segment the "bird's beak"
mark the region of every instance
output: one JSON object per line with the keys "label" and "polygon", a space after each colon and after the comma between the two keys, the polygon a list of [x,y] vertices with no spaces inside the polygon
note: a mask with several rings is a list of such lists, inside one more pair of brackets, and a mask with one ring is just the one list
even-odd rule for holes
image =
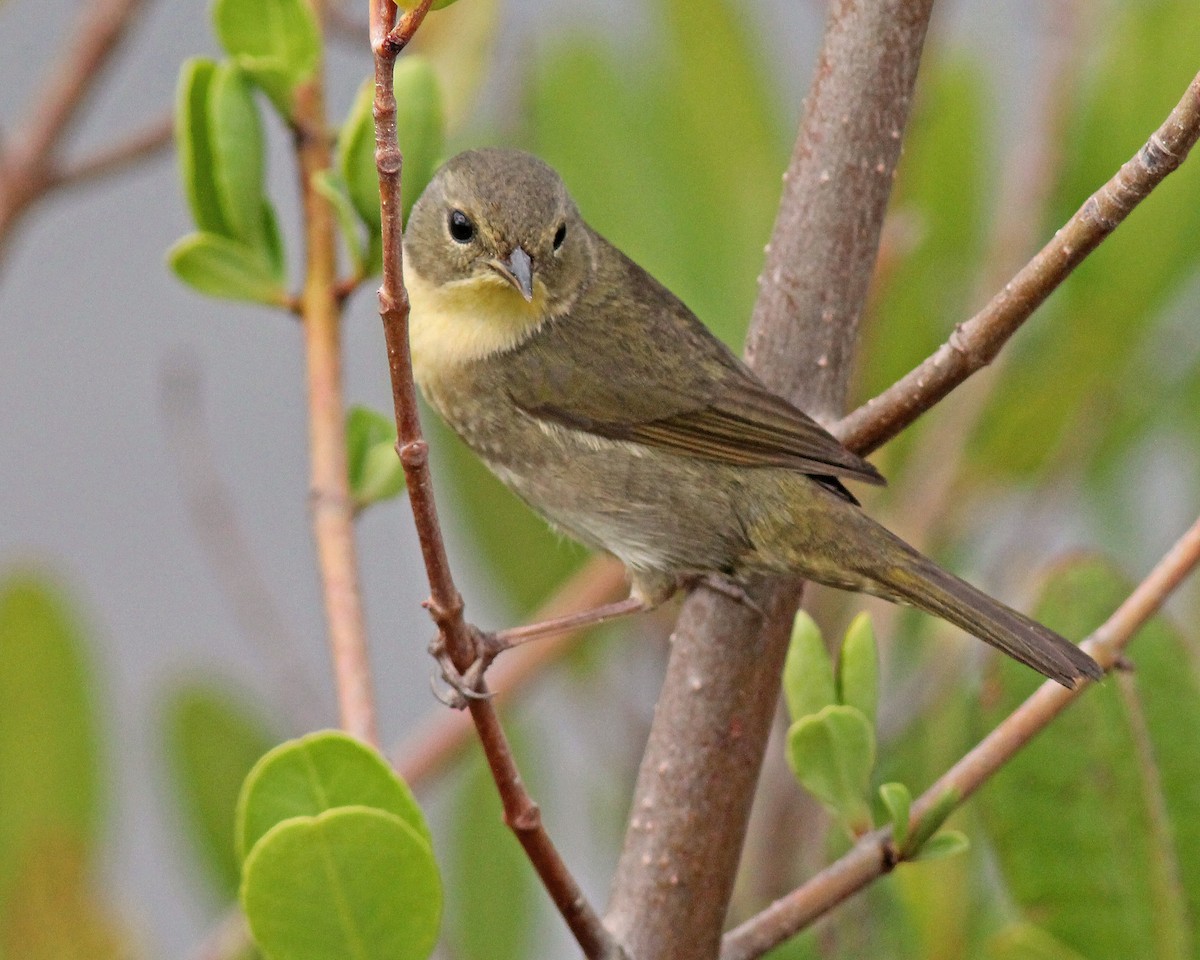
{"label": "bird's beak", "polygon": [[531,259],[521,246],[516,246],[507,260],[488,260],[488,265],[513,285],[522,295],[527,302],[532,302],[533,296],[533,269]]}

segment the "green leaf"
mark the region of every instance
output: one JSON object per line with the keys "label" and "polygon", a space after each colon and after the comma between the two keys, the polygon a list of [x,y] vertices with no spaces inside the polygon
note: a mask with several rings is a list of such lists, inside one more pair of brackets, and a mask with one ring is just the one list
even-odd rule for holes
{"label": "green leaf", "polygon": [[214,61],[204,58],[190,58],[181,67],[176,96],[175,136],[181,179],[194,222],[200,230],[221,235],[229,235],[230,227],[226,220],[214,176],[215,163],[210,139],[209,116],[209,93],[217,67]]}
{"label": "green leaf", "polygon": [[362,276],[368,275],[363,226],[347,193],[347,187],[342,175],[332,170],[322,170],[314,177],[314,188],[329,201],[337,217],[342,236],[356,273]]}
{"label": "green leaf", "polygon": [[1029,923],[1020,922],[1009,926],[992,937],[986,945],[986,960],[1087,960],[1078,953],[1072,950],[1045,931]]}
{"label": "green leaf", "polygon": [[236,817],[238,855],[245,858],[262,836],[278,823],[293,817],[313,816],[338,807],[367,806],[393,814],[405,822],[429,845],[431,838],[424,816],[406,784],[400,780],[376,750],[338,731],[323,731],[285,742],[262,757],[247,776],[239,798]]}
{"label": "green leaf", "polygon": [[[445,126],[441,95],[435,71],[427,59],[417,56],[409,56],[397,61],[394,73],[394,87],[397,103],[397,138],[404,159],[402,174],[402,201],[405,218],[431,178],[444,152]],[[367,223],[378,223],[379,193],[373,155],[369,181],[374,183],[375,220]]]}
{"label": "green leaf", "polygon": [[[453,955],[461,960],[522,960],[534,954],[535,926],[530,922],[535,913],[538,897],[528,862],[518,841],[503,821],[503,812],[493,780],[479,752],[475,751],[453,803],[451,859],[447,869],[452,910],[448,920],[447,937],[453,945]],[[517,735],[514,749],[521,750],[520,725],[512,731]]]}
{"label": "green leaf", "polygon": [[264,197],[262,207],[262,247],[275,279],[282,285],[286,283],[286,258],[284,244],[273,205]]}
{"label": "green leaf", "polygon": [[354,406],[348,413],[346,426],[349,478],[352,495],[360,508],[397,495],[405,488],[405,475],[396,452],[396,426],[392,418],[360,406]]}
{"label": "green leaf", "polygon": [[61,590],[46,578],[31,571],[16,570],[0,579],[0,886],[1,902],[31,844],[48,835],[60,837],[83,855],[89,854],[100,811],[101,797],[92,668],[86,656],[84,632]]}
{"label": "green leaf", "polygon": [[336,146],[336,163],[350,200],[359,217],[369,230],[379,231],[381,220],[379,184],[375,156],[376,145],[373,114],[374,82],[369,78],[360,87],[346,119],[339,131]]}
{"label": "green leaf", "polygon": [[871,820],[866,798],[875,757],[874,729],[860,711],[850,706],[834,705],[826,707],[816,714],[800,717],[788,731],[788,761],[800,784],[841,819],[855,836],[870,828]]}
{"label": "green leaf", "polygon": [[794,721],[819,712],[826,707],[837,703],[833,665],[819,628],[807,612],[799,611],[795,618],[783,673],[784,692],[790,716]]}
{"label": "green leaf", "polygon": [[876,718],[878,699],[878,661],[875,637],[870,615],[864,612],[857,615],[851,623],[844,638],[839,660],[837,678],[838,702],[858,708],[874,727]]}
{"label": "green leaf", "polygon": [[431,5],[430,10],[441,10],[457,2],[457,0],[436,0]]}
{"label": "green leaf", "polygon": [[944,791],[932,807],[925,813],[914,827],[907,845],[901,849],[902,854],[906,856],[913,852],[922,849],[929,840],[942,826],[961,802],[961,793],[956,789],[952,788]]}
{"label": "green leaf", "polygon": [[892,829],[892,838],[894,846],[900,851],[904,851],[908,837],[911,809],[911,793],[903,783],[889,782],[880,786],[879,791],[880,796],[888,813]]}
{"label": "green leaf", "polygon": [[912,859],[916,861],[931,861],[943,859],[962,853],[969,849],[970,844],[968,838],[961,831],[953,830],[945,830],[935,835],[919,847]]}
{"label": "green leaf", "polygon": [[245,863],[241,899],[254,940],[274,960],[426,960],[436,943],[442,908],[441,880],[428,843],[409,823],[395,814],[366,806],[345,806],[313,816],[294,817],[277,823],[255,844]]}
{"label": "green leaf", "polygon": [[[1180,732],[1200,730],[1200,690],[1187,643],[1159,618],[1142,629],[1127,652],[1136,667],[1131,685],[1144,719],[1145,738],[1138,731],[1119,682],[1107,682],[1090,691],[1018,754],[979,795],[977,802],[991,836],[999,867],[1014,901],[1058,940],[1092,960],[1138,956],[1171,960],[1189,956],[1187,941],[1197,942],[1200,893],[1200,760],[1194,739]],[[1060,569],[1048,584],[1036,618],[1069,637],[1081,637],[1104,620],[1128,594],[1129,583],[1096,558],[1079,558]],[[986,719],[993,724],[1032,692],[1037,681],[999,663]],[[1066,849],[1071,856],[1048,855]]]}
{"label": "green leaf", "polygon": [[250,85],[244,73],[236,65],[227,62],[218,65],[213,73],[208,92],[208,120],[212,173],[223,220],[230,228],[229,236],[252,248],[265,250],[263,224],[264,141],[259,114]]}
{"label": "green leaf", "polygon": [[188,825],[190,838],[223,900],[235,897],[238,889],[240,867],[235,848],[235,813],[241,784],[257,760],[268,750],[274,740],[263,721],[222,687],[205,684],[189,684],[171,693],[166,709],[167,753],[176,789]]}
{"label": "green leaf", "polygon": [[321,35],[315,12],[306,0],[216,0],[213,7],[214,26],[222,46],[268,95],[285,117],[290,116],[294,88],[311,77],[319,63],[321,54]]}
{"label": "green leaf", "polygon": [[288,295],[281,285],[273,265],[264,259],[262,253],[233,240],[210,233],[195,233],[183,238],[171,247],[167,255],[169,265],[181,280],[198,291],[212,296],[263,303],[275,306],[287,306]]}

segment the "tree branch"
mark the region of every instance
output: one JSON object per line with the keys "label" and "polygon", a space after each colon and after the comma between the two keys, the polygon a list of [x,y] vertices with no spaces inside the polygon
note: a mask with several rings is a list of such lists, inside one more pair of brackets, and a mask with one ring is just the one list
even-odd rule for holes
{"label": "tree branch", "polygon": [[43,94],[32,107],[25,122],[0,147],[0,257],[12,229],[32,203],[50,188],[53,156],[69,124],[95,85],[97,78],[128,31],[145,0],[99,0],[87,8],[74,35],[57,60],[57,70],[47,79]]}
{"label": "tree branch", "polygon": [[[341,307],[337,292],[336,234],[331,207],[316,188],[316,178],[332,165],[331,142],[327,127],[323,87],[323,69],[319,67],[312,78],[296,90],[293,124],[303,206],[306,247],[305,281],[299,306],[304,331],[308,390],[311,478],[310,506],[318,557],[342,729],[368,743],[379,744],[354,536],[354,506],[349,490],[341,361]],[[313,0],[319,14],[322,0]]]}
{"label": "tree branch", "polygon": [[[848,853],[804,884],[725,936],[719,960],[753,960],[796,933],[878,877],[889,871],[895,862],[888,829],[875,831],[861,839]],[[949,791],[956,791],[961,803],[976,790],[1090,686],[1085,680],[1072,691],[1049,680],[915,801],[912,810],[912,822],[917,822]],[[1200,563],[1200,519],[1179,540],[1106,622],[1082,644],[1105,670],[1111,670],[1138,629],[1159,610],[1171,593]]]}
{"label": "tree branch", "polygon": [[[430,7],[430,0],[423,0],[396,23],[396,6],[389,0],[372,0],[370,34],[375,63],[376,154],[382,212],[383,280],[379,296],[393,390],[399,451],[431,591],[428,607],[450,658],[459,672],[466,671],[476,658],[476,642],[463,617],[463,602],[452,577],[441,533],[428,465],[428,448],[420,426],[408,344],[409,301],[403,285],[401,179],[403,159],[397,142],[396,105],[393,82],[394,61],[419,27]],[[587,958],[619,957],[619,951],[546,832],[538,808],[522,782],[494,704],[483,698],[471,698],[467,704],[502,801],[506,823],[513,831]],[[486,687],[480,684],[480,693],[486,698]]]}
{"label": "tree branch", "polygon": [[1191,83],[1180,102],[1139,151],[1108,182],[1093,194],[1032,260],[1028,262],[978,314],[956,328],[949,340],[916,369],[845,418],[834,432],[854,451],[866,454],[905,428],[974,372],[989,364],[1006,342],[1061,283],[1187,155],[1200,136],[1200,74]]}
{"label": "tree branch", "polygon": [[121,140],[115,141],[76,161],[64,163],[51,169],[46,178],[46,190],[78,186],[120,172],[139,160],[153,156],[171,145],[173,134],[173,116],[168,113],[155,122]]}
{"label": "tree branch", "polygon": [[[676,631],[667,673],[638,780],[631,818],[613,887],[608,923],[632,956],[665,960],[707,960],[716,955],[777,694],[788,629],[799,599],[799,584],[755,584],[750,591],[765,619],[742,605],[701,590],[686,600]],[[841,410],[858,319],[867,290],[931,8],[930,1],[853,0],[832,5],[823,46],[785,183],[747,345],[747,359],[771,387],[818,415],[833,417]]]}

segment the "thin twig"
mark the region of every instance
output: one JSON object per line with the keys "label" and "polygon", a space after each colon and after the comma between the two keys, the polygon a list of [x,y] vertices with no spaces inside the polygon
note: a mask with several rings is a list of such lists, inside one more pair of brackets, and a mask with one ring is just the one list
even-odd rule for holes
{"label": "thin twig", "polygon": [[1143,147],[1103,186],[1084,202],[1080,209],[980,312],[957,328],[946,343],[908,375],[842,420],[835,431],[847,446],[859,453],[869,453],[916,419],[977,370],[987,365],[1028,317],[1164,178],[1181,164],[1200,135],[1200,75],[1195,77],[1178,105]]}
{"label": "thin twig", "polygon": [[[883,829],[865,836],[844,856],[792,892],[725,936],[720,960],[753,960],[803,929],[895,865],[889,830]],[[1072,691],[1049,680],[920,796],[912,807],[912,822],[917,822],[949,791],[956,791],[959,804],[981,787],[987,780],[1092,684],[1083,681]],[[1200,562],[1200,520],[1196,521],[1104,624],[1094,631],[1082,645],[1106,671],[1112,669],[1136,632],[1160,609],[1169,596]]]}
{"label": "thin twig", "polygon": [[[476,657],[476,642],[463,617],[463,602],[452,577],[440,528],[428,465],[428,447],[420,427],[408,346],[408,296],[403,284],[401,181],[402,157],[397,140],[393,74],[395,59],[419,27],[430,7],[430,0],[424,0],[395,23],[396,9],[391,0],[372,0],[370,34],[375,61],[376,154],[382,212],[383,280],[379,296],[393,389],[399,451],[431,591],[428,607],[450,658],[460,672],[466,671]],[[489,700],[473,698],[467,703],[503,805],[506,823],[513,831],[587,958],[618,957],[619,951],[546,832],[538,808],[523,783],[495,707]]]}
{"label": "thin twig", "polygon": [[137,161],[153,156],[171,145],[173,133],[173,118],[169,112],[155,122],[121,140],[99,148],[93,153],[78,160],[64,163],[49,170],[46,179],[46,190],[78,186],[122,171]]}
{"label": "thin twig", "polygon": [[295,148],[298,159],[306,244],[305,282],[301,297],[301,317],[304,329],[308,388],[311,474],[310,506],[317,550],[342,729],[370,744],[379,744],[354,535],[354,505],[349,489],[341,358],[341,305],[337,295],[336,231],[331,207],[315,186],[317,177],[332,166],[331,143],[326,124],[322,68],[318,68],[312,78],[296,90],[293,116]]}

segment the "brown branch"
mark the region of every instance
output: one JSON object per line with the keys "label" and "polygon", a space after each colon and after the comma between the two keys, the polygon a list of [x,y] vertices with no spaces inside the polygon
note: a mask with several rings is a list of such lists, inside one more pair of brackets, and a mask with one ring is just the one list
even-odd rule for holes
{"label": "brown branch", "polygon": [[57,71],[48,79],[44,94],[32,108],[26,121],[10,142],[9,159],[20,169],[34,171],[48,164],[68,125],[95,86],[97,76],[127,33],[133,18],[144,4],[144,0],[100,0],[87,7],[75,35],[58,61]]}
{"label": "brown branch", "polygon": [[[630,822],[613,887],[608,923],[632,956],[663,960],[708,960],[716,955],[776,700],[788,629],[800,597],[797,583],[752,586],[751,595],[766,617],[708,591],[697,591],[686,601],[675,632],[667,672],[638,779]],[[770,385],[811,412],[830,418],[841,412],[858,318],[866,295],[931,8],[930,0],[850,0],[831,5],[824,43],[789,168],[747,344],[747,359]]]}
{"label": "brown branch", "polygon": [[144,0],[96,0],[80,19],[78,29],[56,61],[57,68],[44,84],[44,93],[30,109],[26,120],[7,139],[0,154],[0,256],[14,227],[32,203],[49,189],[53,157],[68,126],[94,87],[97,78],[127,33]]}
{"label": "brown branch", "polygon": [[[464,673],[476,658],[476,642],[463,617],[463,602],[452,577],[440,528],[428,465],[428,448],[420,426],[408,346],[408,296],[403,284],[401,183],[402,157],[397,141],[396,106],[393,82],[394,60],[419,27],[429,9],[430,0],[424,0],[395,23],[396,9],[391,0],[372,0],[370,34],[375,62],[376,155],[382,212],[383,280],[379,296],[393,389],[399,451],[431,591],[428,607],[450,658],[457,670]],[[523,784],[495,706],[487,699],[471,698],[467,704],[502,801],[506,823],[513,831],[587,958],[618,957],[619,951],[544,829],[538,807]]]}
{"label": "brown branch", "polygon": [[349,490],[341,361],[341,308],[337,293],[336,234],[332,210],[315,186],[317,176],[331,167],[331,142],[326,123],[322,68],[318,68],[312,78],[296,89],[293,122],[303,208],[306,249],[305,280],[299,307],[304,330],[308,391],[311,475],[310,507],[319,563],[341,725],[348,733],[377,746],[378,737],[354,535],[354,504]]}
{"label": "brown branch", "polygon": [[1084,202],[1081,208],[979,313],[956,328],[946,344],[905,377],[841,421],[836,432],[849,448],[867,454],[919,417],[973,373],[990,363],[1006,342],[1059,285],[1186,156],[1200,135],[1200,74],[1168,117],[1142,148],[1109,181]]}
{"label": "brown branch", "polygon": [[122,171],[134,163],[157,154],[171,145],[173,136],[173,116],[168,112],[157,121],[123,139],[99,148],[93,153],[76,161],[67,162],[51,169],[47,174],[45,190],[72,187],[90,182]]}
{"label": "brown branch", "polygon": [[[443,769],[469,744],[474,728],[469,714],[439,710],[418,727],[391,752],[393,766],[406,782],[414,786],[427,780],[438,771]],[[532,621],[536,623],[574,611],[592,608],[619,598],[626,590],[624,568],[610,556],[596,556],[558,588],[548,601],[533,614]],[[576,632],[540,641],[506,653],[487,673],[493,704],[502,705],[575,646],[582,633]]]}
{"label": "brown branch", "polygon": [[[720,960],[752,960],[810,925],[816,919],[892,868],[895,862],[888,829],[867,834],[848,853],[804,884],[725,936]],[[961,804],[1092,684],[1083,682],[1072,691],[1049,680],[914,802],[911,822],[916,823],[949,791],[956,791]],[[1082,644],[1105,670],[1112,669],[1138,629],[1159,610],[1173,591],[1200,563],[1200,519],[1180,539],[1113,614]]]}

